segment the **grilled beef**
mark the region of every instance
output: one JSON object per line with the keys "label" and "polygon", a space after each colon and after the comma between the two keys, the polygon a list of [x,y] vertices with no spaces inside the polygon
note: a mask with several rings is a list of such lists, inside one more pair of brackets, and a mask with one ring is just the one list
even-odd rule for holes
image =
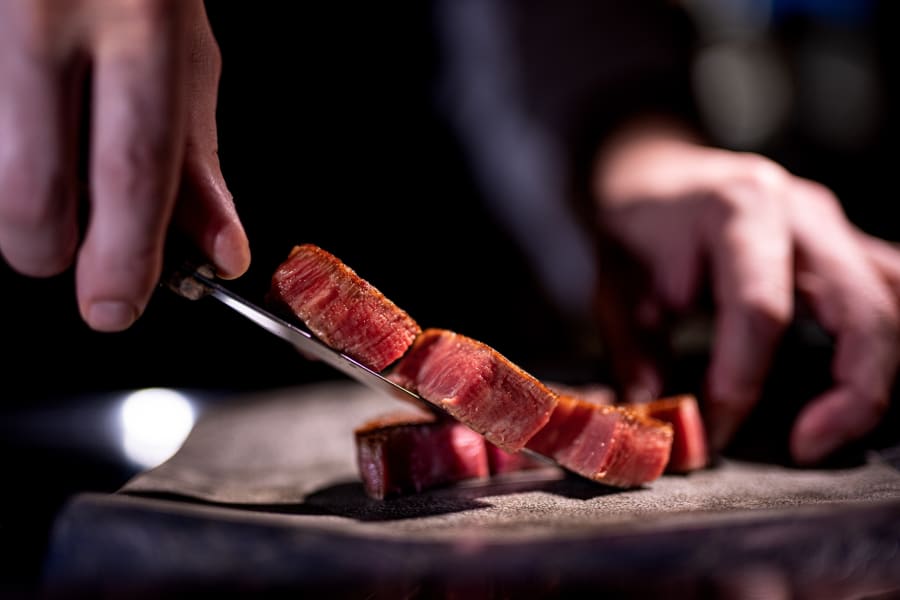
{"label": "grilled beef", "polygon": [[485,442],[483,437],[460,423],[449,419],[439,419],[432,415],[413,413],[399,413],[371,421],[357,428],[355,432],[358,468],[365,492],[369,497],[377,499],[418,492],[470,479],[489,477],[490,472]]}
{"label": "grilled beef", "polygon": [[658,478],[663,472],[669,458],[673,436],[672,426],[624,407],[603,405],[567,395],[561,395],[548,423],[528,442],[526,447],[555,460],[562,466],[589,479],[612,486],[626,488],[639,486]]}
{"label": "grilled beef", "polygon": [[305,324],[308,329],[328,346],[346,354],[374,371],[382,371],[401,357],[422,330],[412,318],[368,282],[330,253],[312,244],[305,244],[294,247],[288,258],[280,264],[273,275],[267,301],[274,308],[288,311]]}
{"label": "grilled beef", "polygon": [[682,394],[659,399],[648,403],[631,405],[634,409],[651,418],[666,422],[672,425],[674,435],[670,459],[665,471],[673,473],[685,473],[706,467],[710,460],[706,436],[706,431],[695,395]]}
{"label": "grilled beef", "polygon": [[417,339],[408,352],[392,369],[388,375],[395,382],[416,392],[423,398],[441,408],[466,425],[485,436],[487,440],[509,453],[520,450],[532,436],[546,424],[557,401],[557,394],[492,348],[480,342],[449,330],[432,328],[424,331]]}

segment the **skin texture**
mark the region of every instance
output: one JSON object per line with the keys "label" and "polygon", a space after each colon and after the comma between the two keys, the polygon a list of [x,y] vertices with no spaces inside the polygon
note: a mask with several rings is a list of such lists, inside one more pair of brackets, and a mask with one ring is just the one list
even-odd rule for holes
{"label": "skin texture", "polygon": [[[144,311],[161,273],[164,241],[171,222],[211,260],[223,277],[232,278],[245,273],[250,261],[249,245],[218,165],[215,110],[221,59],[201,0],[131,0],[123,2],[100,0],[0,0],[0,149],[0,252],[11,267],[26,276],[51,277],[75,267],[77,300],[81,314],[89,326],[101,332],[126,330]],[[80,213],[88,214],[86,226],[79,226]]]}
{"label": "skin texture", "polygon": [[796,176],[762,156],[707,147],[675,125],[649,120],[627,126],[598,153],[591,185],[601,231],[600,257],[603,273],[597,295],[597,313],[613,357],[614,368],[626,394],[632,401],[656,397],[663,388],[663,365],[673,324],[702,305],[705,291],[712,296],[714,323],[711,359],[706,376],[706,416],[713,448],[721,451],[756,404],[777,346],[800,303],[836,341],[832,368],[833,387],[807,403],[793,425],[790,442],[791,454],[798,464],[816,464],[845,444],[872,431],[885,413],[900,358],[900,315],[897,301],[900,290],[900,252],[889,243],[868,236],[848,222],[834,194],[824,186]]}

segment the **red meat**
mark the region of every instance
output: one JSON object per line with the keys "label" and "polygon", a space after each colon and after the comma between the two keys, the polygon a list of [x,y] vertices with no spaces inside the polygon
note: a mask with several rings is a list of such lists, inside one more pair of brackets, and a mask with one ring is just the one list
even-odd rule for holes
{"label": "red meat", "polygon": [[433,416],[414,413],[398,413],[371,421],[356,429],[355,434],[358,467],[365,492],[371,498],[378,499],[418,492],[470,479],[485,478],[490,474],[484,437],[459,423],[448,419],[438,419]]}
{"label": "red meat", "polygon": [[[625,406],[645,416],[671,424],[673,428],[673,439],[669,462],[664,472],[673,473],[685,473],[706,467],[710,462],[705,426],[701,416],[696,396],[689,394],[680,394],[657,399],[646,403],[625,404]],[[574,386],[549,381],[547,385],[558,393],[576,397],[586,401],[606,405],[616,404],[616,397],[611,388],[598,384]]]}
{"label": "red meat", "polygon": [[532,436],[546,424],[557,401],[557,394],[493,349],[483,343],[448,330],[440,329],[427,329],[420,335],[404,357],[393,368],[388,376],[395,382],[416,392],[426,400],[441,408],[505,451],[512,452],[520,450]]}
{"label": "red meat", "polygon": [[705,428],[695,395],[684,394],[663,398],[644,404],[629,405],[648,417],[672,424],[674,435],[671,456],[665,471],[675,473],[685,473],[706,467],[710,460]]}
{"label": "red meat", "polygon": [[662,474],[669,459],[673,436],[672,426],[623,407],[601,405],[568,395],[561,395],[548,423],[527,444],[527,448],[554,459],[562,466],[589,479],[612,486],[627,488],[639,486],[656,479]]}
{"label": "red meat", "polygon": [[330,253],[312,244],[294,246],[289,256],[274,272],[266,302],[277,308],[288,311],[305,324],[308,329],[328,346],[346,354],[372,370],[380,372],[396,361],[405,353],[422,329],[409,315]]}

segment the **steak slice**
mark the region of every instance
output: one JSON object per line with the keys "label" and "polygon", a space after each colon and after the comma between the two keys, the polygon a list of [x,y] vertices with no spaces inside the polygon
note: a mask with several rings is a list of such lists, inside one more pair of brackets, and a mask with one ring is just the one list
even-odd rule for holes
{"label": "steak slice", "polygon": [[546,424],[557,401],[557,394],[486,344],[446,329],[429,328],[425,330],[416,340],[405,356],[393,367],[388,377],[398,384],[416,392],[423,398],[439,407],[505,451],[515,452],[523,448],[528,440]]}
{"label": "steak slice", "polygon": [[308,329],[329,347],[344,353],[374,371],[381,372],[403,355],[421,331],[420,326],[406,313],[374,287],[332,254],[313,244],[302,244],[294,247],[286,260],[279,265],[273,275],[266,302],[280,311],[287,311],[305,324]]}
{"label": "steak slice", "polygon": [[355,430],[358,469],[367,496],[377,499],[419,492],[470,479],[489,477],[490,473],[484,438],[464,425],[449,419],[440,419],[432,415],[404,412],[383,417],[368,422]]}
{"label": "steak slice", "polygon": [[704,468],[709,464],[710,458],[706,436],[706,430],[701,415],[696,397],[690,394],[683,394],[663,398],[644,404],[629,405],[635,410],[651,418],[672,424],[674,435],[670,459],[665,471],[673,473],[685,473]]}
{"label": "steak slice", "polygon": [[[669,461],[664,472],[673,473],[685,473],[704,468],[710,464],[710,459],[705,428],[696,396],[689,394],[679,394],[656,399],[648,402],[621,405],[636,411],[645,416],[671,424],[673,428],[673,438]],[[589,402],[610,405],[616,404],[616,397],[612,388],[599,384],[580,385],[574,386],[553,382],[545,383],[559,394],[573,396]]]}
{"label": "steak slice", "polygon": [[662,474],[669,459],[673,436],[672,426],[624,407],[603,405],[568,395],[561,395],[547,425],[527,443],[526,447],[554,459],[562,466],[589,479],[611,486],[626,488],[636,487],[656,479]]}

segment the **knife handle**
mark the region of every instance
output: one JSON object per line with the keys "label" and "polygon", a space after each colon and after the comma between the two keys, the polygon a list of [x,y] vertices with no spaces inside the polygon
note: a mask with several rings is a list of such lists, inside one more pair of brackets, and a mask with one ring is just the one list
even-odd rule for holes
{"label": "knife handle", "polygon": [[214,269],[208,264],[195,265],[187,260],[182,266],[168,271],[162,275],[161,283],[177,294],[190,300],[198,300],[210,294],[212,290],[194,276],[198,274],[209,279],[214,279],[215,275]]}
{"label": "knife handle", "polygon": [[212,291],[210,287],[197,279],[194,275],[199,275],[209,280],[214,280],[216,276],[215,269],[197,249],[180,234],[170,234],[166,243],[163,268],[160,283],[182,297],[192,300],[197,300],[209,295]]}

